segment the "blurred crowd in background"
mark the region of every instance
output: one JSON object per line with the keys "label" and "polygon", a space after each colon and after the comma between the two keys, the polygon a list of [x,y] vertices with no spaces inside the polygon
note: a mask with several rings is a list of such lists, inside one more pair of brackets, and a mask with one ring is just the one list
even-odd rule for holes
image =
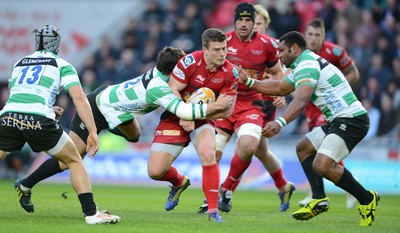
{"label": "blurred crowd in background", "polygon": [[[268,30],[269,35],[278,39],[286,32],[296,30],[303,33],[308,22],[317,17],[324,19],[326,30],[326,39],[343,47],[354,60],[360,72],[360,80],[354,90],[357,95],[369,112],[371,120],[371,130],[367,139],[385,137],[400,121],[400,4],[398,0],[302,0],[298,1],[286,0],[247,0],[251,3],[265,5],[271,17],[271,23]],[[136,17],[129,20],[116,41],[115,34],[106,35],[102,38],[100,47],[86,59],[85,63],[78,70],[84,90],[87,94],[103,84],[115,84],[135,77],[153,67],[159,50],[168,45],[183,48],[187,53],[201,49],[201,34],[206,28],[215,27],[227,31],[233,29],[233,12],[236,5],[243,1],[227,0],[146,0],[147,7],[140,17]],[[140,119],[142,130],[141,141],[151,141],[153,132],[164,109],[160,109]],[[62,125],[67,129],[75,111],[68,94],[64,93],[59,96],[57,104],[65,109],[64,115],[61,120]],[[295,135],[305,134],[307,130],[304,117],[300,117],[289,130],[288,134]],[[3,90],[0,100],[4,101],[8,96]]]}
{"label": "blurred crowd in background", "polygon": [[[377,0],[361,1],[332,0],[310,1],[249,1],[248,2],[263,5],[267,8],[271,18],[271,22],[268,32],[270,36],[278,38],[288,31],[295,30],[304,32],[306,24],[315,17],[319,17],[324,20],[326,29],[326,40],[333,42],[343,47],[354,60],[360,72],[360,80],[354,91],[368,109],[371,117],[371,131],[368,138],[384,136],[400,122],[400,5],[398,0],[381,1]],[[214,1],[210,0],[175,0],[161,1],[152,0],[147,2],[147,8],[139,18],[133,18],[127,23],[118,43],[112,44],[107,36],[103,37],[101,47],[87,59],[85,66],[79,72],[84,88],[88,92],[105,83],[111,84],[120,82],[137,76],[154,66],[158,51],[167,45],[183,48],[188,53],[201,48],[201,34],[206,28],[213,27],[220,28],[227,31],[233,28],[233,10],[239,1],[227,0]],[[163,110],[161,109],[146,120],[142,127],[149,128],[141,131],[151,134],[158,123],[158,119],[153,119]],[[292,134],[303,134],[306,127],[302,127],[305,119],[300,117]],[[69,101],[61,99],[63,107],[69,108]],[[66,127],[70,119],[65,115],[64,119]],[[72,109],[70,116],[74,113]]]}

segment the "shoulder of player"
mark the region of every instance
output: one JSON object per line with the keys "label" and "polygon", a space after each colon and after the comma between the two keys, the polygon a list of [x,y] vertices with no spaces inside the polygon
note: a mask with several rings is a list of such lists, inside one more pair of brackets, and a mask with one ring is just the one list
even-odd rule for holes
{"label": "shoulder of player", "polygon": [[345,52],[345,49],[342,47],[338,45],[328,41],[324,41],[322,46],[321,48],[321,52],[326,52],[327,54],[331,54],[337,57],[338,57],[342,56]]}
{"label": "shoulder of player", "polygon": [[299,71],[300,70],[306,69],[319,67],[319,62],[318,64],[317,58],[320,57],[320,56],[310,51],[305,51],[293,62],[295,63],[293,63],[295,72]]}
{"label": "shoulder of player", "polygon": [[260,41],[264,46],[269,47],[273,47],[274,49],[278,49],[279,45],[279,44],[278,40],[274,38],[267,35],[262,34],[260,33],[256,33],[254,37],[253,36],[253,40],[258,41]]}
{"label": "shoulder of player", "polygon": [[194,64],[199,64],[202,59],[202,58],[204,54],[202,50],[197,50],[199,51],[196,51],[186,55],[179,60],[179,62],[182,66],[184,69],[188,69],[190,67]]}

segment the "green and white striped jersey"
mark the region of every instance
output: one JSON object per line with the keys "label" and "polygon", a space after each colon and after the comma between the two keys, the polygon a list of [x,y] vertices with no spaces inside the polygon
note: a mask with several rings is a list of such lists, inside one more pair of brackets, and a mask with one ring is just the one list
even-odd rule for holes
{"label": "green and white striped jersey", "polygon": [[[168,84],[169,77],[162,74],[157,68],[153,68],[146,73],[137,77],[115,85],[108,87],[98,94],[97,99],[97,103],[100,111],[108,122],[110,129],[114,128],[124,122],[146,114],[162,106],[175,115],[179,105],[184,102],[174,94]],[[196,108],[192,105],[192,112]],[[204,106],[198,106],[202,109]]]}
{"label": "green and white striped jersey", "polygon": [[338,117],[345,117],[352,118],[367,113],[366,109],[361,104],[353,92],[350,86],[342,72],[338,68],[331,64],[321,57],[309,50],[305,50],[300,55],[291,65],[292,72],[285,80],[290,84],[297,88],[303,85],[309,85],[314,88],[314,92],[311,97],[311,101],[321,110],[326,117],[328,121],[330,121]]}
{"label": "green and white striped jersey", "polygon": [[79,78],[75,69],[72,65],[52,52],[45,50],[37,51],[30,55],[23,58],[14,64],[11,76],[9,80],[10,95],[4,107],[0,112],[0,114],[7,112],[16,112],[36,114],[44,116],[54,120],[55,116],[54,110],[52,108],[56,100],[57,96],[63,88],[67,90],[72,86],[77,85],[81,85]]}

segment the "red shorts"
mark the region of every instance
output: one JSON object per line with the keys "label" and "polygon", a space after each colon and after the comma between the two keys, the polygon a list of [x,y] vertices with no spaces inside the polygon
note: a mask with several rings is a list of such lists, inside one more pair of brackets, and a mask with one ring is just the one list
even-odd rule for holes
{"label": "red shorts", "polygon": [[264,114],[263,109],[265,106],[263,100],[248,101],[240,100],[236,102],[235,107],[233,112],[231,116],[227,118],[220,120],[216,120],[216,127],[222,129],[228,134],[232,135],[234,131],[242,125],[246,123],[251,123],[261,126],[259,127],[264,127]]}
{"label": "red shorts", "polygon": [[[164,112],[161,120],[155,131],[154,136],[153,143],[163,143],[167,144],[184,143],[186,147],[190,142],[190,132],[185,131],[179,124],[180,118],[173,114],[168,112]],[[213,120],[195,120],[195,128],[198,128],[203,125],[208,123],[214,127],[215,123]]]}

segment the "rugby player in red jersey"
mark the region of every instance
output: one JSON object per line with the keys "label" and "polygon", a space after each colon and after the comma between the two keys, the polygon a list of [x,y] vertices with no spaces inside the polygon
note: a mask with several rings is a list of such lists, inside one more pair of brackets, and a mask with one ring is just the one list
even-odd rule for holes
{"label": "rugby player in red jersey", "polygon": [[[232,206],[232,195],[243,174],[249,166],[253,156],[258,149],[257,157],[263,162],[273,155],[268,153],[267,142],[265,138],[262,138],[261,131],[265,125],[267,120],[273,119],[275,115],[275,111],[264,112],[266,108],[263,97],[260,93],[249,88],[243,84],[239,83],[237,99],[233,113],[230,117],[217,121],[217,158],[221,157],[223,149],[226,144],[230,139],[233,133],[237,134],[235,153],[231,161],[231,165],[227,177],[221,186],[220,191],[219,209],[225,212],[229,212]],[[255,17],[256,11],[253,5],[246,2],[237,5],[234,12],[234,23],[235,29],[227,34],[228,52],[227,59],[234,64],[242,67],[250,77],[257,79],[262,79],[265,71],[278,76],[283,76],[282,71],[282,67],[278,55],[278,42],[274,39],[253,30],[255,23]],[[290,198],[295,188],[293,184],[287,181],[278,162],[278,169],[271,174],[279,191],[279,196],[281,199],[280,211],[284,211],[288,210]],[[280,97],[274,105],[284,104],[284,97]],[[267,103],[272,103],[274,99],[270,98]],[[262,142],[261,151],[259,147],[260,141]]]}
{"label": "rugby player in red jersey", "polygon": [[[152,179],[162,181],[167,181],[172,184],[170,193],[165,206],[166,211],[172,210],[178,204],[180,195],[190,184],[189,178],[181,174],[172,166],[172,162],[176,159],[184,148],[185,148],[191,141],[196,149],[202,165],[202,188],[209,206],[208,212],[210,221],[223,222],[218,212],[218,192],[220,177],[220,173],[215,154],[215,122],[209,119],[192,121],[185,121],[181,120],[175,115],[165,111],[161,116],[161,120],[155,132],[148,162],[148,174]],[[234,103],[236,100],[238,81],[238,73],[235,67],[230,62],[226,60],[227,48],[226,35],[219,29],[212,28],[206,30],[202,36],[202,42],[203,50],[194,52],[185,56],[179,60],[173,71],[172,77],[169,81],[169,85],[176,95],[181,97],[182,99],[187,100],[192,92],[201,87],[209,87],[217,96],[222,94],[234,96]],[[208,115],[207,118],[218,119],[230,116],[233,111],[233,105],[231,108]]]}
{"label": "rugby player in red jersey", "polygon": [[[359,72],[354,62],[343,48],[331,42],[325,41],[325,30],[324,21],[319,18],[313,20],[306,26],[305,39],[307,43],[307,48],[337,67],[341,70],[350,84],[353,85],[359,80]],[[316,127],[320,126],[326,123],[326,119],[323,113],[310,101],[309,102],[304,111],[307,118],[308,127],[310,131]],[[349,208],[353,208],[356,203],[356,199],[348,193],[346,207]],[[312,198],[313,194],[311,191],[308,196],[299,202],[300,206],[305,206]],[[317,189],[317,196],[319,196],[319,192],[324,193],[323,183],[321,181],[320,183],[322,187]],[[344,166],[343,161],[339,161],[339,165]]]}

